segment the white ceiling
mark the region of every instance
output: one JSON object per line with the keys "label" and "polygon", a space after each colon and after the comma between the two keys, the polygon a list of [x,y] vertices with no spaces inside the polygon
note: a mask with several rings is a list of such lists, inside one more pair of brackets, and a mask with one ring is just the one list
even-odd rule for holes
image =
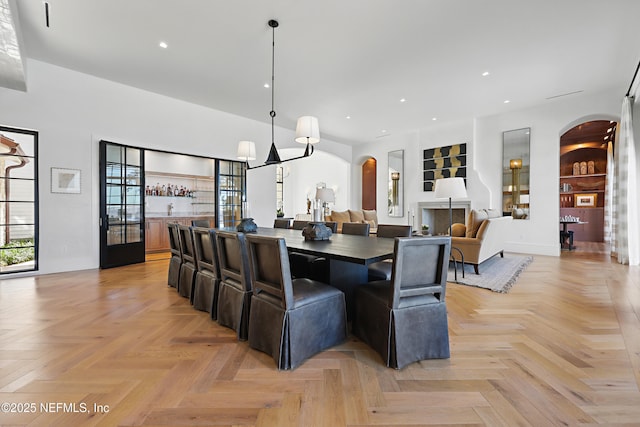
{"label": "white ceiling", "polygon": [[[43,0],[16,0],[23,40],[22,53],[28,57],[261,121],[270,122],[271,92],[262,86],[271,80],[271,30],[267,20],[276,19],[281,24],[275,31],[275,124],[293,129],[298,115],[317,115],[323,137],[352,144],[376,141],[378,137],[429,127],[437,123],[495,114],[556,100],[559,95],[613,90],[624,96],[640,56],[640,33],[635,25],[640,14],[640,0],[366,0],[50,0],[50,28],[46,26]],[[168,42],[168,49],[158,48],[160,40]]]}

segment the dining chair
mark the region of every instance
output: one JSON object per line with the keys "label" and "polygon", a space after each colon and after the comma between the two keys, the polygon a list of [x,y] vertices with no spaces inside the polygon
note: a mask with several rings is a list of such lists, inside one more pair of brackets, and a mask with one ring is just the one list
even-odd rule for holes
{"label": "dining chair", "polygon": [[238,339],[243,341],[247,339],[252,287],[249,269],[249,264],[247,252],[245,234],[240,232],[224,231],[218,230],[216,234],[216,244],[219,262],[220,274],[220,282],[218,295],[217,316],[217,322],[221,325],[233,329],[237,334]]}
{"label": "dining chair", "polygon": [[286,229],[290,228],[290,220],[286,219],[275,219],[273,228],[282,228]]}
{"label": "dining chair", "polygon": [[193,302],[193,288],[195,280],[195,275],[197,268],[197,263],[194,250],[192,230],[190,226],[178,224],[179,241],[183,259],[183,262],[180,271],[180,275],[178,287],[179,294]]}
{"label": "dining chair", "polygon": [[344,294],[337,289],[326,284],[306,278],[292,279],[289,270],[289,260],[285,240],[281,238],[256,235],[247,235],[251,280],[253,284],[253,291],[249,321],[249,346],[272,356],[278,369],[294,369],[312,356],[345,340],[347,335],[346,308]]}
{"label": "dining chair", "polygon": [[[379,224],[377,231],[377,238],[412,237],[412,225],[406,225],[384,224]],[[368,267],[368,281],[385,280],[390,280],[392,267],[392,260],[385,260],[370,264]]]}
{"label": "dining chair", "polygon": [[291,228],[295,230],[300,230],[304,229],[309,222],[310,221],[302,220],[294,220]]}
{"label": "dining chair", "polygon": [[365,286],[358,287],[355,296],[355,314],[353,322],[353,334],[366,343],[381,356],[386,366],[398,369],[416,361],[428,359],[449,358],[450,354],[447,315],[445,300],[447,269],[451,245],[450,237],[416,238],[404,237],[395,239],[392,276],[390,280],[370,282]]}
{"label": "dining chair", "polygon": [[205,227],[192,227],[197,265],[194,288],[193,305],[195,309],[210,313],[213,320],[217,320],[217,306],[220,278],[220,272],[216,246],[215,241],[216,230]]}
{"label": "dining chair", "polygon": [[370,225],[369,223],[359,223],[345,222],[342,226],[342,234],[356,235],[367,236],[369,235]]}
{"label": "dining chair", "polygon": [[168,278],[168,285],[177,289],[178,287],[180,276],[180,271],[183,261],[183,256],[180,247],[178,227],[176,223],[167,223],[168,228],[171,258],[169,263]]}
{"label": "dining chair", "polygon": [[211,226],[210,221],[207,219],[193,219],[191,220],[191,224],[193,227],[197,227],[210,228]]}

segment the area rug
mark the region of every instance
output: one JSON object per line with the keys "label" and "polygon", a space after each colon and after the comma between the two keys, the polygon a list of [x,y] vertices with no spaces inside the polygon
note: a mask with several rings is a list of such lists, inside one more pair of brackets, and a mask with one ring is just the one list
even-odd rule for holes
{"label": "area rug", "polygon": [[501,293],[507,293],[517,280],[521,272],[533,261],[533,257],[529,256],[525,256],[509,255],[505,254],[504,259],[496,255],[478,266],[480,274],[475,274],[473,265],[465,264],[464,271],[464,279],[461,272],[460,265],[458,262],[457,283],[454,279],[453,263],[450,263],[448,274],[448,281],[455,283],[482,288]]}

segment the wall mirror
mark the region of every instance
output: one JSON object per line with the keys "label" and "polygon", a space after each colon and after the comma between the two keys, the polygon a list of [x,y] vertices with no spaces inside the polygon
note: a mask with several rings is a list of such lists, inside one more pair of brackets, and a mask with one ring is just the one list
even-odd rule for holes
{"label": "wall mirror", "polygon": [[504,213],[512,215],[514,219],[528,219],[530,216],[530,155],[529,151],[530,145],[530,128],[525,128],[521,129],[513,130],[503,132],[503,187],[502,208]]}
{"label": "wall mirror", "polygon": [[403,208],[404,190],[403,186],[404,174],[404,150],[397,150],[388,152],[388,213],[390,217],[403,217],[404,207]]}

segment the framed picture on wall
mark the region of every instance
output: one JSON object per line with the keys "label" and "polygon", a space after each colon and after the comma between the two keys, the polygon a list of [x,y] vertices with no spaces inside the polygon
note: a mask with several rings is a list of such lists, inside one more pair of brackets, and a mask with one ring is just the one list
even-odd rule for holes
{"label": "framed picture on wall", "polygon": [[466,143],[459,144],[428,149],[423,150],[423,192],[434,191],[436,180],[441,178],[456,177],[460,177],[464,178],[466,184]]}
{"label": "framed picture on wall", "polygon": [[51,192],[54,193],[81,194],[81,171],[77,169],[68,169],[51,167]]}
{"label": "framed picture on wall", "polygon": [[597,193],[583,193],[581,194],[577,194],[573,197],[575,197],[575,207],[596,207],[597,201]]}

